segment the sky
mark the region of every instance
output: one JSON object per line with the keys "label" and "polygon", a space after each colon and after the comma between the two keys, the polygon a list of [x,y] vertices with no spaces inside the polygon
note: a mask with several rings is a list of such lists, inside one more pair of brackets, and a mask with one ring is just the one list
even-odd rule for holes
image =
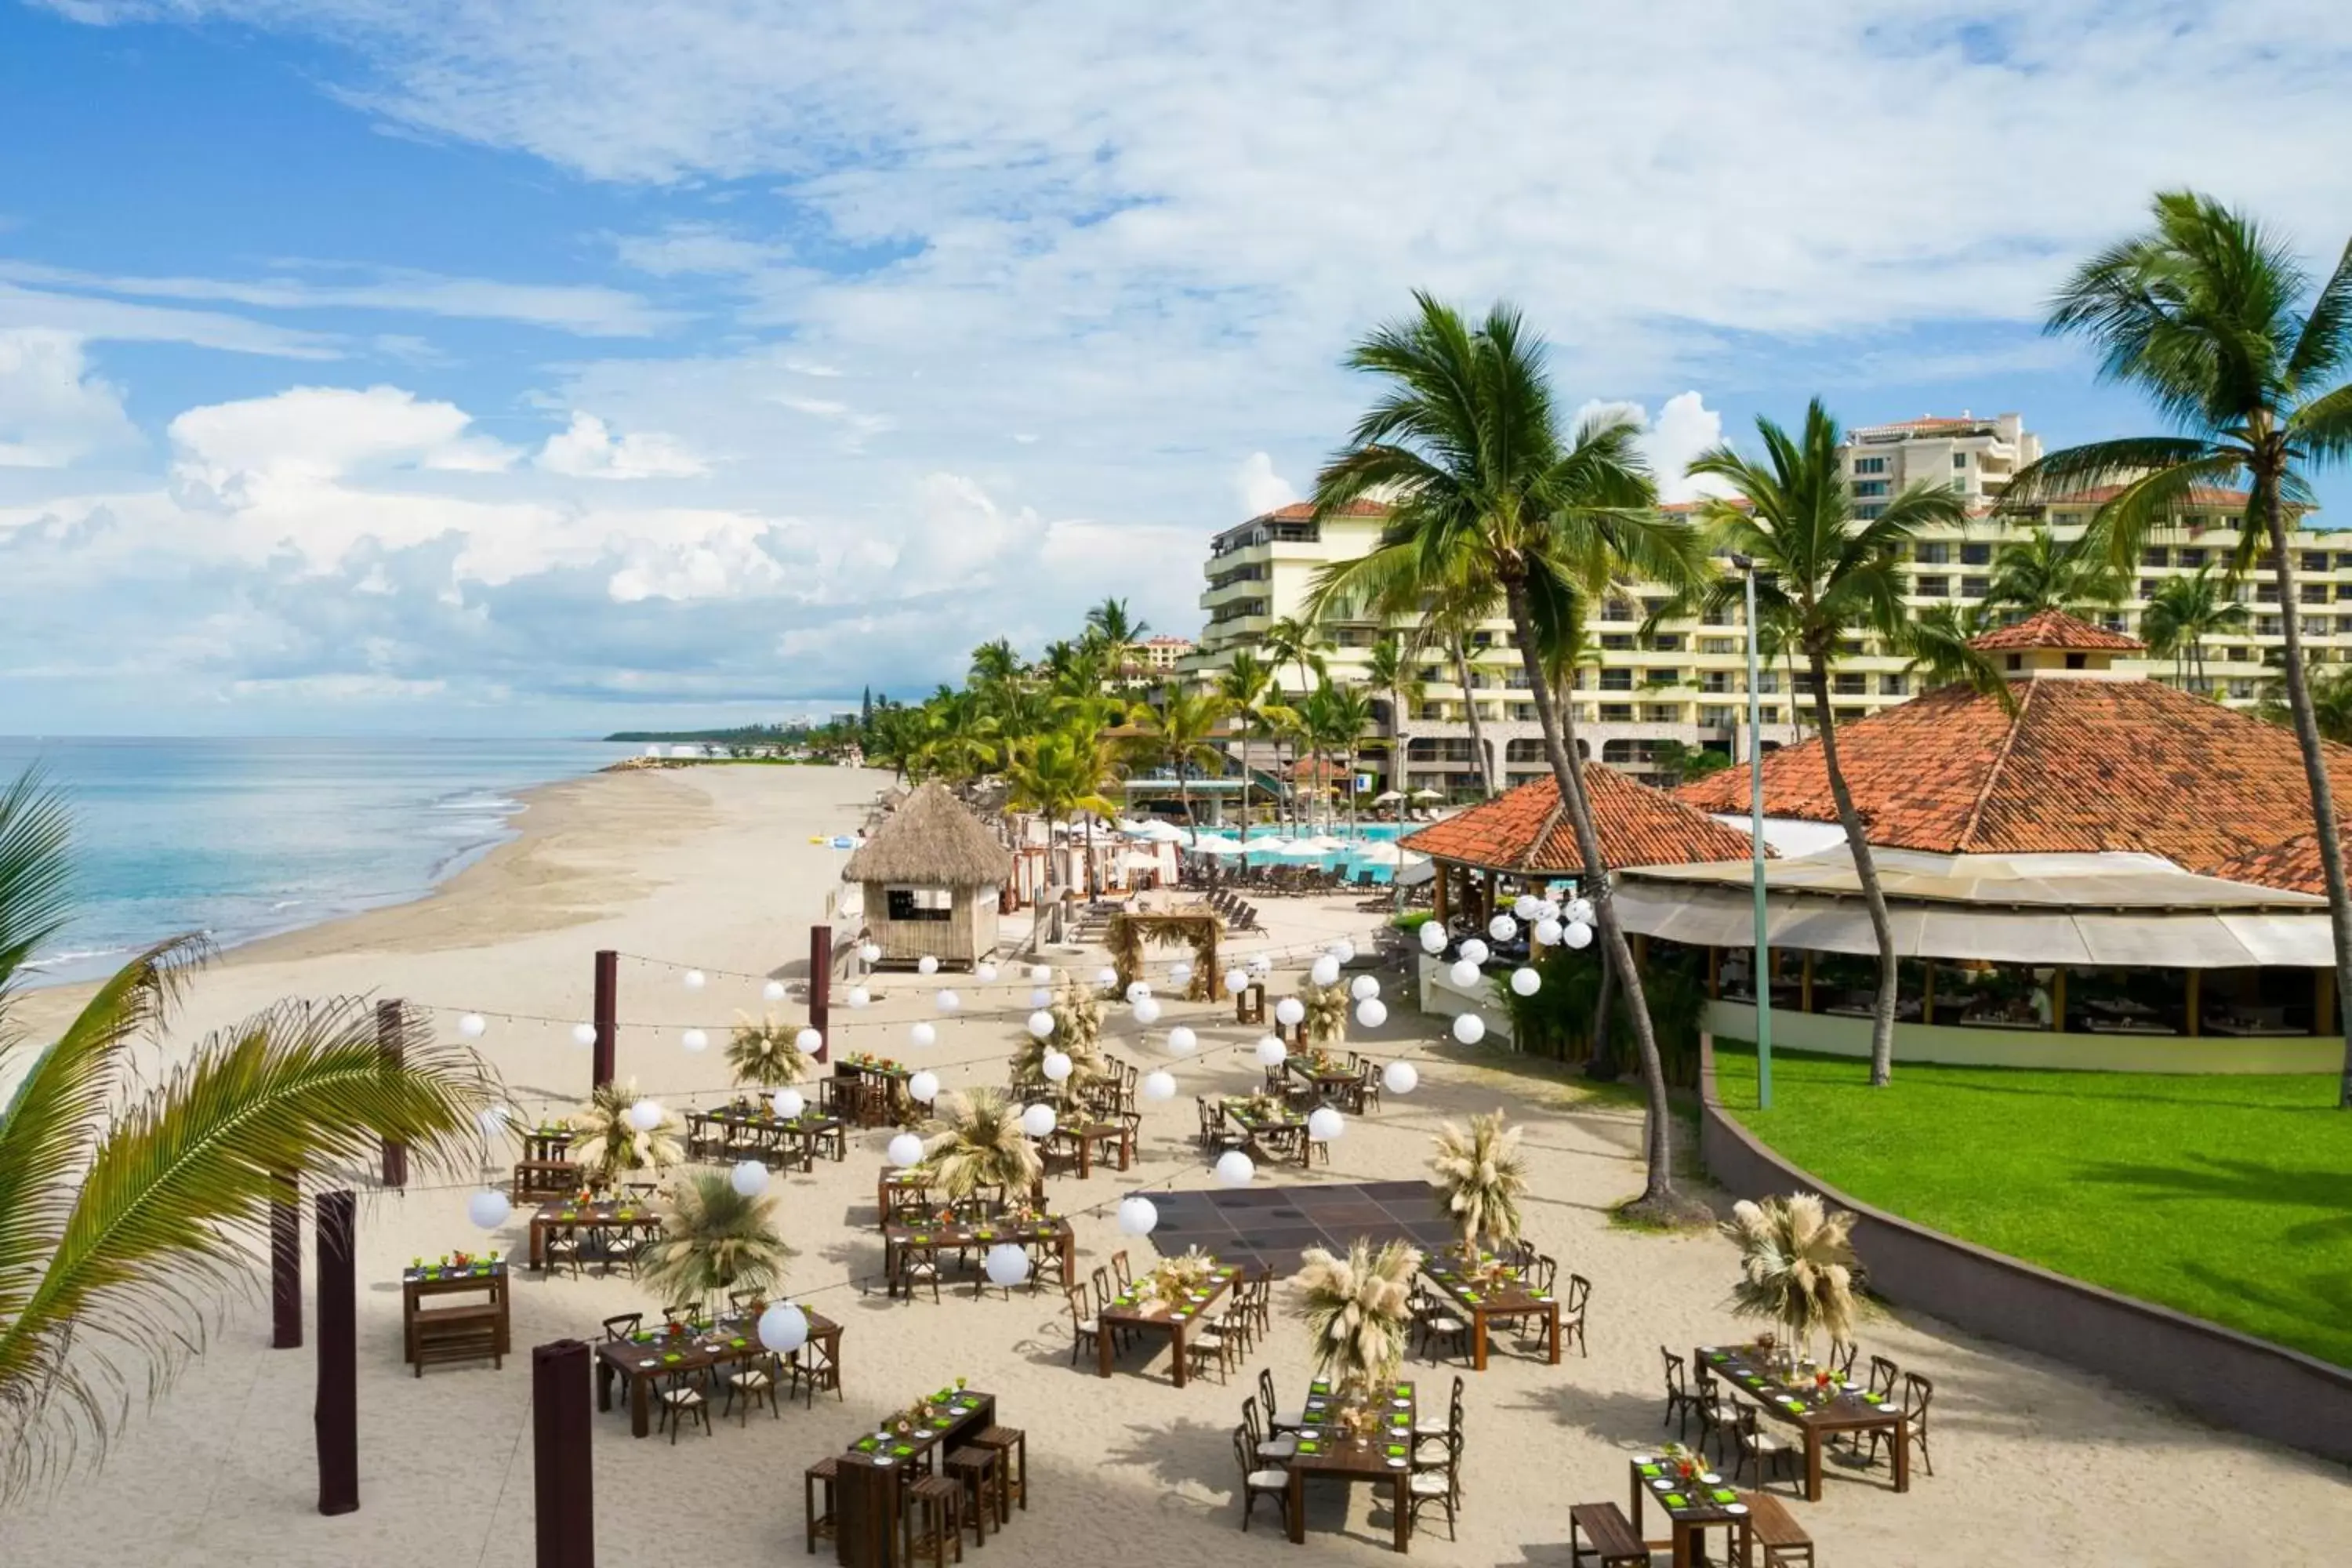
{"label": "sky", "polygon": [[[888,5],[583,0],[0,0],[0,731],[55,733],[567,734],[772,720],[852,707],[862,689],[918,697],[998,635],[1033,653],[1112,595],[1161,632],[1193,634],[1208,536],[1307,489],[1370,394],[1340,363],[1348,344],[1428,289],[1474,310],[1507,298],[1544,333],[1564,399],[1634,405],[1668,493],[1691,455],[1822,396],[1845,423],[2018,409],[2051,445],[2158,428],[2151,411],[2039,321],[2070,265],[2137,226],[2152,191],[2189,184],[2247,208],[2321,268],[2352,235],[2352,10],[2336,0],[2045,0],[2029,7],[1881,3],[1109,5],[917,0]],[[2352,518],[2352,479],[2322,479],[2323,521]]]}

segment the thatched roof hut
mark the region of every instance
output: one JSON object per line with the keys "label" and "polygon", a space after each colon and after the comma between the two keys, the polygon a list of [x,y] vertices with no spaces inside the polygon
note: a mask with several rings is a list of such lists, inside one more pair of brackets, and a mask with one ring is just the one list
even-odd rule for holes
{"label": "thatched roof hut", "polygon": [[928,954],[945,963],[971,964],[995,948],[1000,891],[1012,872],[1013,856],[943,785],[932,781],[919,785],[843,867],[842,879],[863,884],[868,935],[882,948],[884,962],[913,962]]}

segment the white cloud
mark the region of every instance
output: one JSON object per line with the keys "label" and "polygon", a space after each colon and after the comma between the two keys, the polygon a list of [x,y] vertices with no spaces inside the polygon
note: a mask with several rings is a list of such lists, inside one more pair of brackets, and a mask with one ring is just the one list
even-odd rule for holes
{"label": "white cloud", "polygon": [[539,468],[573,477],[615,479],[698,477],[708,472],[708,466],[673,437],[653,432],[635,432],[615,439],[601,418],[575,410],[567,429],[551,437],[537,458]]}
{"label": "white cloud", "polygon": [[79,338],[50,330],[0,331],[0,467],[49,468],[65,466],[98,451],[136,444],[138,435],[124,413],[119,391],[89,371]]}
{"label": "white cloud", "polygon": [[1272,458],[1266,452],[1258,451],[1244,459],[1236,476],[1235,487],[1242,516],[1254,517],[1287,504],[1298,499],[1297,493],[1288,481],[1275,471]]}
{"label": "white cloud", "polygon": [[494,472],[506,468],[517,456],[511,449],[469,432],[471,417],[453,404],[423,400],[402,389],[382,384],[363,390],[300,386],[274,395],[191,409],[172,421],[168,433],[176,450],[173,477],[182,485],[217,496],[252,480],[331,479],[365,468],[396,467],[444,471]]}
{"label": "white cloud", "polygon": [[1656,479],[1661,500],[1670,502],[1686,501],[1703,494],[1729,493],[1720,481],[1688,477],[1685,471],[1692,459],[1724,441],[1722,415],[1706,407],[1700,392],[1687,391],[1664,400],[1654,418],[1641,404],[1623,401],[1590,400],[1574,412],[1571,426],[1602,414],[1631,418],[1641,429],[1635,442]]}
{"label": "white cloud", "polygon": [[328,334],[286,329],[217,312],[182,310],[106,299],[32,289],[0,281],[0,331],[30,330],[61,332],[91,341],[106,340],[175,342],[235,353],[308,360],[334,359],[343,352],[339,339]]}

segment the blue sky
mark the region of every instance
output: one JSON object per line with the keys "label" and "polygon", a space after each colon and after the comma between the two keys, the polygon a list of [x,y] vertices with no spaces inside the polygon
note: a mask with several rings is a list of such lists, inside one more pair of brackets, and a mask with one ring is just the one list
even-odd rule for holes
{"label": "blue sky", "polygon": [[[619,4],[610,0],[0,0],[0,647],[12,731],[557,733],[778,717],[955,676],[971,645],[1001,634],[1034,648],[1107,593],[1125,594],[1157,628],[1191,632],[1205,537],[1305,486],[1364,395],[1336,363],[1347,342],[1423,286],[1473,306],[1507,295],[1547,331],[1568,396],[1640,405],[1661,470],[1819,392],[1847,422],[2017,408],[2053,444],[2147,428],[2147,413],[2036,330],[2040,303],[2074,258],[2131,227],[2153,188],[2190,183],[2252,208],[2318,262],[2352,234],[2352,13],[2324,4],[1785,5],[1351,6]],[[2322,497],[2352,516],[2352,484],[2332,478]]]}

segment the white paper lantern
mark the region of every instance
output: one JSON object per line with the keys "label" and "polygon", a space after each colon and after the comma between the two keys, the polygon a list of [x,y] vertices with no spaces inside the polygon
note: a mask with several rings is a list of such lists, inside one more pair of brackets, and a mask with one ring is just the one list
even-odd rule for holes
{"label": "white paper lantern", "polygon": [[631,1105],[625,1114],[629,1124],[638,1131],[651,1131],[662,1124],[664,1113],[658,1103],[649,1099],[642,1099]]}
{"label": "white paper lantern", "polygon": [[1224,988],[1228,994],[1237,995],[1246,989],[1250,982],[1250,978],[1244,971],[1237,968],[1226,972],[1224,977]]}
{"label": "white paper lantern", "polygon": [[924,1142],[913,1132],[902,1132],[891,1138],[887,1149],[887,1157],[892,1164],[902,1169],[909,1168],[920,1163],[924,1155]]}
{"label": "white paper lantern", "polygon": [[478,1014],[468,1013],[461,1016],[457,1025],[457,1033],[464,1038],[473,1039],[481,1037],[487,1030],[487,1021]]}
{"label": "white paper lantern", "polygon": [[1131,1237],[1149,1236],[1156,1227],[1159,1216],[1156,1205],[1147,1197],[1137,1195],[1123,1199],[1118,1209],[1117,1223],[1122,1234]]}
{"label": "white paper lantern", "polygon": [[1248,1186],[1255,1174],[1254,1163],[1246,1154],[1237,1150],[1225,1152],[1217,1161],[1214,1167],[1215,1177],[1222,1185],[1232,1188]]}
{"label": "white paper lantern", "polygon": [[757,1160],[745,1160],[735,1164],[730,1173],[730,1186],[740,1195],[749,1199],[758,1196],[768,1184],[769,1173],[767,1167]]}
{"label": "white paper lantern", "polygon": [[1509,914],[1496,914],[1487,926],[1488,933],[1498,942],[1510,941],[1517,932],[1517,921]]}
{"label": "white paper lantern", "polygon": [[467,1211],[469,1218],[475,1226],[485,1230],[495,1230],[506,1223],[511,1212],[510,1202],[505,1194],[493,1188],[473,1194],[468,1201]]}
{"label": "white paper lantern", "polygon": [[1155,997],[1148,995],[1136,1002],[1132,1008],[1133,1016],[1139,1025],[1148,1027],[1157,1023],[1162,1014],[1162,1004]]}
{"label": "white paper lantern", "polygon": [[1307,1120],[1307,1136],[1312,1142],[1328,1142],[1340,1137],[1344,1131],[1344,1119],[1339,1110],[1329,1106],[1319,1106],[1311,1112]]}
{"label": "white paper lantern", "polygon": [[1443,952],[1447,942],[1447,933],[1443,926],[1433,920],[1423,924],[1419,929],[1419,941],[1425,952],[1433,955]]}
{"label": "white paper lantern", "polygon": [[1329,950],[1330,953],[1343,965],[1352,962],[1357,952],[1352,941],[1343,938],[1333,944]]}
{"label": "white paper lantern", "polygon": [[797,1120],[805,1110],[805,1100],[795,1089],[784,1088],[775,1091],[771,1100],[772,1108],[779,1118],[788,1121]]}
{"label": "white paper lantern", "polygon": [[1535,942],[1539,945],[1551,946],[1559,944],[1564,935],[1564,928],[1558,920],[1547,918],[1537,921],[1533,933]]}
{"label": "white paper lantern", "polygon": [[1051,1011],[1041,1009],[1029,1015],[1026,1026],[1033,1037],[1042,1040],[1050,1037],[1055,1031],[1055,1022]]}
{"label": "white paper lantern", "polygon": [[1074,1062],[1066,1053],[1049,1049],[1043,1057],[1040,1069],[1044,1077],[1050,1081],[1057,1083],[1066,1080],[1074,1071]]}
{"label": "white paper lantern", "polygon": [[1459,1042],[1467,1045],[1475,1045],[1482,1039],[1486,1031],[1485,1022],[1479,1015],[1474,1013],[1456,1016],[1452,1026],[1453,1037]]}
{"label": "white paper lantern", "polygon": [[960,1011],[961,998],[958,993],[950,989],[942,989],[936,994],[935,1005],[940,1013],[950,1014]]}
{"label": "white paper lantern", "polygon": [[1053,1001],[1053,994],[1049,988],[1043,986],[1035,986],[1030,991],[1028,1001],[1032,1009],[1042,1009],[1049,1007]]}
{"label": "white paper lantern", "polygon": [[775,1303],[768,1307],[758,1321],[757,1332],[761,1344],[768,1350],[780,1355],[790,1355],[806,1344],[809,1334],[809,1321],[802,1309],[789,1303]]}
{"label": "white paper lantern", "polygon": [[1466,989],[1479,984],[1481,973],[1480,966],[1465,957],[1451,965],[1448,972],[1448,978],[1451,984],[1458,989]]}
{"label": "white paper lantern", "polygon": [[698,1054],[706,1050],[709,1043],[707,1032],[698,1028],[689,1028],[683,1032],[680,1042],[683,1049],[691,1054]]}
{"label": "white paper lantern", "polygon": [[1297,996],[1286,996],[1276,1005],[1275,1015],[1277,1022],[1286,1026],[1295,1026],[1303,1021],[1305,1015],[1305,1005]]}
{"label": "white paper lantern", "polygon": [[1594,918],[1594,907],[1589,900],[1580,897],[1570,901],[1565,909],[1565,918],[1571,922],[1591,924]]}
{"label": "white paper lantern", "polygon": [[848,1005],[855,1009],[861,1009],[870,1005],[871,995],[867,988],[862,987],[852,987],[847,995]]}
{"label": "white paper lantern", "polygon": [[707,976],[700,970],[688,970],[683,977],[683,984],[688,991],[698,991],[704,988],[707,984]]}
{"label": "white paper lantern", "polygon": [[869,965],[877,963],[881,956],[881,950],[878,944],[869,942],[859,946],[858,952],[861,961]]}
{"label": "white paper lantern", "polygon": [[929,1048],[937,1043],[937,1032],[935,1026],[928,1022],[918,1022],[909,1026],[908,1035],[910,1046],[919,1048]]}
{"label": "white paper lantern", "polygon": [[1288,1050],[1284,1041],[1273,1036],[1265,1036],[1258,1041],[1255,1049],[1255,1058],[1261,1066],[1270,1068],[1281,1067],[1287,1058]]}
{"label": "white paper lantern", "polygon": [[1178,986],[1188,986],[1192,976],[1192,967],[1189,963],[1178,962],[1171,966],[1170,976],[1171,984]]}
{"label": "white paper lantern", "polygon": [[1520,966],[1513,971],[1509,982],[1512,992],[1520,996],[1531,996],[1540,989],[1541,979],[1538,970],[1528,966]]}
{"label": "white paper lantern", "polygon": [[772,1004],[783,1002],[788,994],[786,984],[779,980],[770,980],[763,984],[761,994],[764,1001]]}
{"label": "white paper lantern", "polygon": [[495,1140],[506,1133],[509,1124],[509,1111],[503,1105],[489,1105],[478,1111],[478,1124],[485,1137]]}
{"label": "white paper lantern", "polygon": [[795,1047],[804,1054],[814,1054],[822,1047],[824,1042],[822,1034],[813,1026],[805,1026],[795,1033]]}
{"label": "white paper lantern", "polygon": [[919,974],[928,975],[937,973],[939,967],[939,960],[934,956],[928,953],[919,957],[917,967]]}
{"label": "white paper lantern", "polygon": [[1539,917],[1540,900],[1531,894],[1522,894],[1514,901],[1513,911],[1517,918],[1524,922]]}
{"label": "white paper lantern", "polygon": [[1384,1025],[1388,1016],[1388,1011],[1383,1002],[1376,996],[1366,998],[1358,1004],[1355,1016],[1361,1026],[1368,1029],[1377,1029]]}
{"label": "white paper lantern", "polygon": [[1402,1095],[1411,1093],[1418,1084],[1418,1070],[1409,1062],[1400,1059],[1390,1062],[1382,1072],[1383,1086],[1389,1092]]}
{"label": "white paper lantern", "polygon": [[593,1024],[581,1023],[572,1026],[571,1036],[575,1046],[585,1047],[594,1046],[597,1037],[597,1031]]}
{"label": "white paper lantern", "polygon": [[1309,976],[1312,982],[1318,986],[1329,986],[1337,984],[1340,972],[1340,963],[1330,954],[1327,953],[1317,958],[1310,966]]}
{"label": "white paper lantern", "polygon": [[1052,1134],[1057,1123],[1057,1117],[1053,1106],[1040,1102],[1028,1105],[1022,1113],[1021,1123],[1024,1131],[1033,1139],[1043,1139]]}
{"label": "white paper lantern", "polygon": [[1030,966],[1028,975],[1033,984],[1040,985],[1049,985],[1053,979],[1053,972],[1050,965],[1040,963]]}
{"label": "white paper lantern", "polygon": [[911,1075],[908,1082],[908,1092],[910,1098],[919,1103],[930,1104],[935,1100],[940,1091],[940,1086],[938,1076],[931,1071],[924,1070]]}
{"label": "white paper lantern", "polygon": [[1365,974],[1357,976],[1349,984],[1349,994],[1354,1000],[1362,1001],[1378,996],[1380,993],[1379,982],[1373,975]]}
{"label": "white paper lantern", "polygon": [[1178,1026],[1170,1029],[1167,1043],[1170,1053],[1178,1056],[1190,1056],[1197,1047],[1198,1042],[1196,1033],[1189,1026]]}
{"label": "white paper lantern", "polygon": [[975,973],[975,982],[982,984],[992,984],[997,980],[999,972],[995,963],[982,963],[977,966]]}
{"label": "white paper lantern", "polygon": [[992,1284],[1008,1289],[1027,1280],[1031,1266],[1025,1252],[1017,1245],[1002,1243],[990,1247],[984,1256],[983,1268],[987,1277]]}
{"label": "white paper lantern", "polygon": [[1127,985],[1125,992],[1126,1000],[1132,1005],[1152,995],[1151,986],[1143,980],[1139,979]]}
{"label": "white paper lantern", "polygon": [[1475,937],[1464,941],[1459,949],[1459,958],[1475,965],[1483,965],[1490,955],[1490,951],[1486,942]]}
{"label": "white paper lantern", "polygon": [[1558,900],[1548,897],[1540,901],[1537,917],[1538,921],[1559,921],[1562,916],[1562,907]]}
{"label": "white paper lantern", "polygon": [[1142,1078],[1139,1084],[1140,1096],[1147,1101],[1160,1102],[1173,1099],[1178,1086],[1172,1075],[1163,1069],[1156,1069]]}
{"label": "white paper lantern", "polygon": [[1273,963],[1269,956],[1261,953],[1253,956],[1249,961],[1249,966],[1253,973],[1261,977],[1272,973]]}
{"label": "white paper lantern", "polygon": [[1117,984],[1117,970],[1108,965],[1097,971],[1097,984],[1104,987],[1111,987]]}
{"label": "white paper lantern", "polygon": [[1567,925],[1564,931],[1564,940],[1570,948],[1579,950],[1588,947],[1593,940],[1592,928],[1587,923],[1578,921]]}

